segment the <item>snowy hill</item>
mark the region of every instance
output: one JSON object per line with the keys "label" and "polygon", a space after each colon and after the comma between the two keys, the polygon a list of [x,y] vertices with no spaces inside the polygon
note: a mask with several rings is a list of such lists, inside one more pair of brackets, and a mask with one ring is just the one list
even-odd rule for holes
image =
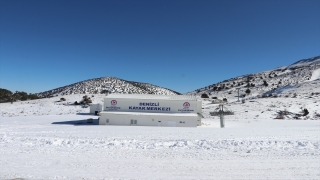
{"label": "snowy hill", "polygon": [[[203,99],[203,111],[202,113],[205,118],[215,118],[209,114],[216,110],[218,104],[225,101],[225,106],[235,113],[235,115],[227,116],[228,119],[273,119],[279,117],[286,119],[309,119],[320,120],[320,56],[317,57],[301,60],[288,66],[281,67],[276,69],[252,74],[245,75],[229,79],[185,94],[199,95],[206,94],[210,97]],[[300,116],[306,108],[309,112],[308,116]],[[212,121],[210,120],[206,122],[209,127]],[[238,88],[240,97],[238,99]]]}
{"label": "snowy hill", "polygon": [[97,78],[83,81],[62,87],[47,91],[36,94],[40,97],[51,97],[61,95],[61,96],[65,95],[78,94],[102,94],[106,93],[108,86],[111,93],[135,94],[147,94],[170,95],[175,95],[180,93],[164,88],[157,86],[151,84],[138,82],[128,81],[121,79],[113,77],[104,77],[100,78]]}
{"label": "snowy hill", "polygon": [[[306,117],[300,117],[300,119],[320,119],[320,57],[318,57],[302,60],[287,66],[268,71],[247,75],[237,77],[193,91],[187,94],[200,95],[204,93],[209,94],[209,98],[204,98],[202,114],[204,118],[202,121],[204,126],[212,126],[214,121],[210,113],[214,111],[224,98],[227,100],[226,106],[236,114],[226,118],[235,119],[275,119],[279,114],[279,112],[288,111],[288,115],[283,118],[288,119],[296,119],[303,109],[307,109],[310,114]],[[102,103],[104,95],[99,93],[104,93],[109,83],[111,93],[119,93],[160,94],[178,94],[171,90],[148,84],[122,80],[114,77],[105,77],[80,82],[67,86],[40,93],[38,94],[43,97],[51,97],[37,100],[15,102],[14,104],[6,103],[0,103],[0,116],[4,117],[17,116],[59,115],[88,113],[90,108],[79,105],[74,105],[75,101],[81,101],[83,96],[86,95],[91,98],[93,104]],[[238,103],[238,92],[237,88],[240,88],[241,101]],[[63,97],[67,101],[59,101]],[[249,89],[250,93],[245,92]]]}
{"label": "snowy hill", "polygon": [[[317,57],[306,59],[301,60],[291,65],[282,67],[267,71],[251,74],[249,74],[233,78],[214,84],[193,91],[185,94],[195,94],[200,95],[204,93],[209,94],[210,97],[215,97],[226,98],[232,101],[237,98],[238,88],[240,88],[240,92],[244,97],[246,94],[245,92],[248,88],[250,91],[250,98],[254,97],[259,98],[269,96],[286,96],[284,97],[297,96],[293,94],[296,93],[298,97],[301,96],[309,95],[312,93],[320,93],[319,85],[320,77],[320,56]],[[312,89],[300,89],[303,87],[308,86],[308,84],[315,87]],[[290,89],[290,91],[284,91],[284,89]]]}
{"label": "snowy hill", "polygon": [[320,56],[316,56],[316,57],[305,59],[301,59],[303,60],[298,61],[287,67],[288,68],[290,69],[294,67],[304,66],[318,64],[320,63]]}

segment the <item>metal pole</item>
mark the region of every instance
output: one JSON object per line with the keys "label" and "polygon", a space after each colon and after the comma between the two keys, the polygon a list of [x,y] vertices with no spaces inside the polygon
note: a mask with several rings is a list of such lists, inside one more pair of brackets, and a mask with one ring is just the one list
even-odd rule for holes
{"label": "metal pole", "polygon": [[220,124],[221,128],[224,128],[225,124],[224,121],[223,108],[223,104],[221,104],[219,105],[220,109],[219,112],[220,110]]}
{"label": "metal pole", "polygon": [[240,88],[237,88],[238,92],[238,101],[236,102],[240,102],[239,97],[240,96],[239,93]]}

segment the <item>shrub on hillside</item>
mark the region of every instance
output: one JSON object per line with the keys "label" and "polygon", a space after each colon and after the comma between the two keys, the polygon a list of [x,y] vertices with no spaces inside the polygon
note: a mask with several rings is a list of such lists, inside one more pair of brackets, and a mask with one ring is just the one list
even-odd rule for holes
{"label": "shrub on hillside", "polygon": [[309,113],[309,111],[305,108],[303,111],[303,116],[307,116]]}
{"label": "shrub on hillside", "polygon": [[264,86],[268,86],[268,82],[267,84],[266,80],[264,80],[263,83]]}
{"label": "shrub on hillside", "polygon": [[62,97],[61,99],[60,97],[60,101],[66,101],[66,99]]}
{"label": "shrub on hillside", "polygon": [[92,100],[90,98],[90,96],[89,98],[86,94],[84,97],[83,95],[83,98],[80,102],[80,104],[87,104],[92,103]]}
{"label": "shrub on hillside", "polygon": [[209,98],[209,96],[205,93],[204,92],[201,96],[201,98]]}
{"label": "shrub on hillside", "polygon": [[251,91],[252,90],[248,89],[244,92],[249,95],[251,92]]}

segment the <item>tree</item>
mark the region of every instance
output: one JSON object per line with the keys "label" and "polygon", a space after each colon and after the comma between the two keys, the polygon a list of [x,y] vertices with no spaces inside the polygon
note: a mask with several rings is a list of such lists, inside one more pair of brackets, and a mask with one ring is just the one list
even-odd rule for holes
{"label": "tree", "polygon": [[28,99],[28,94],[25,92],[22,91],[17,93],[20,95],[20,100],[23,101],[29,100]]}
{"label": "tree", "polygon": [[6,89],[4,89],[0,88],[0,103],[5,102],[10,102],[12,98],[12,92]]}
{"label": "tree", "polygon": [[5,89],[1,89],[0,87],[0,103],[6,102],[10,102],[13,103],[15,101],[25,101],[29,99],[39,99],[39,97],[37,95],[29,93],[28,95],[26,92],[21,91],[17,91],[14,93],[13,93],[10,91]]}
{"label": "tree", "polygon": [[20,100],[21,96],[17,93],[14,93],[12,96],[12,101],[14,101],[14,102],[18,100]]}
{"label": "tree", "polygon": [[35,94],[33,94],[29,93],[28,98],[29,99],[31,100],[38,99],[40,98]]}

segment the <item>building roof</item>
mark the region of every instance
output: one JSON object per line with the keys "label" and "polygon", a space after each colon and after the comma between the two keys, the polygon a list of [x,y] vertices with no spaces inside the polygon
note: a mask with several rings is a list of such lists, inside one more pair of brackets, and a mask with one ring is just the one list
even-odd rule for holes
{"label": "building roof", "polygon": [[110,94],[105,98],[116,98],[133,99],[151,99],[168,100],[181,100],[194,101],[198,101],[196,100],[201,99],[197,96],[187,95],[162,95],[144,94]]}

